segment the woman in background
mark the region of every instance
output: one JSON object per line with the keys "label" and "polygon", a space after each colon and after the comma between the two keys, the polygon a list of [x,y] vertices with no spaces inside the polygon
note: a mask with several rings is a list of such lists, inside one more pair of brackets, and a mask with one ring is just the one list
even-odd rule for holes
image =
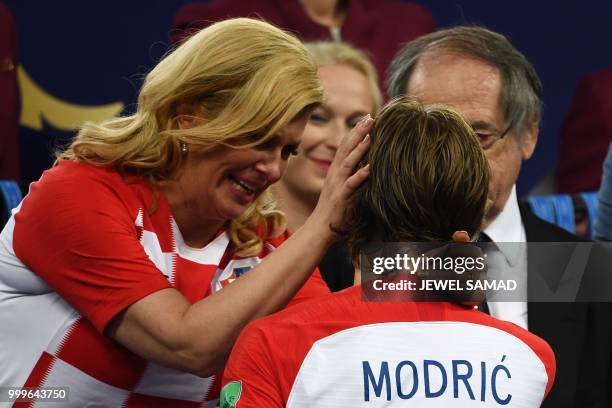
{"label": "woman in background", "polygon": [[[369,114],[374,116],[381,106],[382,98],[375,69],[364,53],[344,43],[330,42],[306,43],[307,49],[311,52],[318,66],[318,72],[324,92],[324,102],[315,107],[305,129],[297,155],[291,159],[286,172],[280,182],[275,185],[274,191],[282,209],[286,214],[289,231],[297,231],[313,211],[321,193],[326,175],[339,145],[361,118]],[[333,292],[353,285],[353,269],[342,249],[342,243],[332,246],[319,266],[324,279]]]}
{"label": "woman in background", "polygon": [[249,17],[260,18],[294,33],[303,41],[343,41],[367,52],[371,58],[379,76],[383,77],[390,63],[403,44],[435,30],[437,25],[433,16],[426,6],[415,2],[391,0],[253,0],[249,1],[233,0],[215,0],[187,3],[180,7],[175,16],[170,36],[173,43],[177,43],[212,22],[230,17]]}

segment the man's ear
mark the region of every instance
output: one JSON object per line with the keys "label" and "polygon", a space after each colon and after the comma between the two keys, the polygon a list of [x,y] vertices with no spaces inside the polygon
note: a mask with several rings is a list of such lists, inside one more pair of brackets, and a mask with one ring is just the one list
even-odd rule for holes
{"label": "man's ear", "polygon": [[187,129],[192,128],[198,126],[202,124],[204,119],[204,109],[198,104],[194,102],[185,102],[178,103],[176,110],[177,116],[177,126],[181,129]]}
{"label": "man's ear", "polygon": [[536,122],[532,123],[528,130],[521,136],[520,143],[521,154],[523,160],[528,160],[532,156],[536,146],[538,138],[539,128],[539,124],[536,120]]}

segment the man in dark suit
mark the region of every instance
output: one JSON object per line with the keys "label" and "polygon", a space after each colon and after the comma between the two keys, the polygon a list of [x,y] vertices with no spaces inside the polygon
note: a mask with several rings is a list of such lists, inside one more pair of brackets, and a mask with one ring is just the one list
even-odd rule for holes
{"label": "man in dark suit", "polygon": [[[455,27],[426,35],[407,44],[395,57],[387,76],[388,94],[392,97],[406,94],[425,104],[439,104],[449,106],[462,114],[477,132],[490,166],[489,208],[483,222],[483,233],[495,243],[558,242],[575,242],[581,239],[535,217],[527,208],[521,208],[517,200],[515,183],[520,171],[522,161],[530,158],[536,146],[541,115],[542,86],[535,70],[523,55],[511,45],[504,36],[479,27]],[[527,302],[527,293],[521,302],[489,302],[488,307],[494,317],[513,322],[531,331],[548,341],[555,353],[557,361],[557,376],[552,390],[543,407],[609,407],[610,379],[610,353],[612,342],[612,316],[610,303],[547,303]],[[526,279],[530,270],[532,275],[541,267],[542,257],[525,250],[525,245],[498,245],[499,257],[509,271],[520,279]]]}

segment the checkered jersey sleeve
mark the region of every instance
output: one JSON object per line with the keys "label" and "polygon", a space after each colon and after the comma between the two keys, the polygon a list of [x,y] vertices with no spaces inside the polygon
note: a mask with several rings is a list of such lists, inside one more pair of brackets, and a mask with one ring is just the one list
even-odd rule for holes
{"label": "checkered jersey sleeve", "polygon": [[151,293],[172,286],[148,257],[139,241],[139,232],[135,222],[139,209],[133,192],[117,173],[80,163],[63,163],[44,174],[40,181],[32,185],[29,193],[15,217],[13,245],[16,256],[32,271],[39,276],[55,291],[93,324],[101,333],[111,319],[130,305]]}

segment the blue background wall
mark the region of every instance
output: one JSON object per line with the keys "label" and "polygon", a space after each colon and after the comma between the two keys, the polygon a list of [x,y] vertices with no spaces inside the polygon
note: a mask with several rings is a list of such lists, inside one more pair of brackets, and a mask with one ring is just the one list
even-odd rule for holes
{"label": "blue background wall", "polygon": [[[48,93],[64,101],[82,105],[100,105],[122,101],[128,110],[132,109],[142,77],[166,51],[169,45],[168,34],[174,12],[187,0],[115,1],[56,1],[8,0],[7,4],[17,20],[19,41],[20,63],[36,83]],[[417,2],[428,7],[441,26],[468,23],[480,24],[506,35],[532,62],[541,76],[545,91],[544,118],[538,146],[534,158],[525,164],[519,183],[519,193],[523,194],[554,166],[560,129],[578,78],[586,73],[612,64],[612,1],[537,1],[533,0],[495,1],[464,0],[460,1],[430,0]],[[35,179],[50,163],[49,153],[56,145],[69,139],[72,135],[45,124],[42,131],[21,127],[23,179]]]}

